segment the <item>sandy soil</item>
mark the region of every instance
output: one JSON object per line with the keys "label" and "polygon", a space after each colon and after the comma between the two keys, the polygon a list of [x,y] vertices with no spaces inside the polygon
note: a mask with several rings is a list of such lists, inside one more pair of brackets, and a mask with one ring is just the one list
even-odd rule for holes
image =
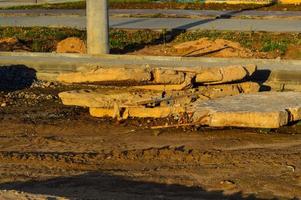
{"label": "sandy soil", "polygon": [[268,199],[275,198],[284,199],[301,198],[301,133],[301,127],[297,124],[277,130],[249,129],[216,129],[200,127],[154,130],[148,127],[168,123],[168,119],[162,120],[141,120],[133,119],[122,122],[106,119],[98,119],[90,117],[86,109],[63,106],[57,96],[57,92],[71,88],[58,86],[47,83],[40,83],[28,88],[14,91],[11,87],[7,92],[0,92],[0,199],[182,199]]}

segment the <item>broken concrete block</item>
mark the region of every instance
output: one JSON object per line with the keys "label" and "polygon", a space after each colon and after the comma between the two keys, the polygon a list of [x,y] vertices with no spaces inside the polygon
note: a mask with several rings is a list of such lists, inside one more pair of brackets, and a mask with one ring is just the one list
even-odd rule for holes
{"label": "broken concrete block", "polygon": [[235,96],[230,96],[218,99],[205,101],[195,101],[186,111],[192,115],[192,121],[196,123],[209,125],[215,127],[233,126],[240,127],[269,128],[278,128],[290,122],[300,120],[301,118],[301,93],[295,92],[261,92],[263,93],[247,94],[243,94]]}
{"label": "broken concrete block", "polygon": [[260,86],[258,83],[252,82],[242,82],[244,83],[230,84],[214,85],[202,86],[198,87],[198,92],[196,92],[200,95],[208,97],[210,99],[218,98],[228,96],[238,95],[239,94],[244,93],[246,94],[259,92],[260,88]]}
{"label": "broken concrete block", "polygon": [[[165,118],[173,115],[177,115],[185,112],[185,108],[183,107],[177,106],[167,106],[163,107],[163,106],[151,108],[141,107],[143,106],[139,107],[127,107],[118,115],[123,119],[127,119],[128,117],[143,118]],[[104,117],[108,116],[113,118],[117,117],[116,112],[114,109],[94,108],[90,108],[90,115],[96,117]]]}
{"label": "broken concrete block", "polygon": [[131,88],[145,90],[162,91],[174,91],[187,89],[192,87],[193,85],[192,80],[195,76],[195,74],[191,73],[186,73],[185,76],[184,82],[180,84],[173,84],[167,85],[169,84],[159,85],[150,85],[134,86]]}
{"label": "broken concrete block", "polygon": [[99,89],[95,90],[79,90],[64,92],[60,93],[59,95],[64,105],[70,105],[86,107],[112,108],[117,104],[122,107],[123,106],[129,106],[140,105],[144,102],[152,102],[162,97],[162,92],[152,92],[150,91],[141,93],[137,91],[121,90],[110,90]]}
{"label": "broken concrete block", "polygon": [[213,115],[212,116],[210,120],[210,126],[217,127],[231,126],[238,127],[243,127],[264,128],[278,128],[288,123],[288,116],[286,112],[284,111],[279,111],[275,112],[264,112],[266,113],[258,112],[244,112],[240,113],[234,112],[225,112],[227,113],[218,112]]}
{"label": "broken concrete block", "polygon": [[91,116],[102,118],[103,117],[108,117],[115,118],[115,110],[112,108],[90,108],[89,111]]}
{"label": "broken concrete block", "polygon": [[139,107],[128,107],[126,111],[124,112],[128,112],[128,116],[132,117],[143,118],[163,118],[168,117],[174,115],[176,115],[180,113],[184,113],[185,112],[185,108],[184,107],[176,106],[167,106],[165,107],[162,106],[158,107],[151,108]]}
{"label": "broken concrete block", "polygon": [[220,67],[208,68],[203,70],[196,75],[196,80],[194,80],[198,83],[209,84],[218,84],[225,83],[242,80],[247,77],[252,75],[256,70],[256,66],[254,65],[247,65],[246,67],[242,66],[234,66]]}
{"label": "broken concrete block", "polygon": [[185,78],[185,74],[182,72],[178,72],[174,70],[168,69],[155,68],[153,73],[154,77],[154,81],[152,82],[159,84],[180,84],[184,82]]}
{"label": "broken concrete block", "polygon": [[105,82],[143,82],[150,81],[151,79],[151,74],[149,70],[150,69],[142,68],[117,68],[113,67],[115,68],[99,68],[95,70],[88,72],[78,72],[74,73],[60,74],[57,79],[62,82],[69,83],[87,83],[100,82],[98,83]]}

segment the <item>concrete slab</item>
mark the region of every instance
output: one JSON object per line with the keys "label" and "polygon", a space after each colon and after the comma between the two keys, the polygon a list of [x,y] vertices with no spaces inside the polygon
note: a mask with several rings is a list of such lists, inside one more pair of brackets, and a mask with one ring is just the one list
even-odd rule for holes
{"label": "concrete slab", "polygon": [[262,92],[264,93],[248,94],[243,94],[235,96],[230,96],[218,99],[206,101],[197,101],[189,107],[188,112],[193,114],[192,119],[194,123],[205,124],[214,127],[227,127],[225,126],[242,127],[267,128],[278,128],[291,122],[297,121],[301,119],[301,92]]}
{"label": "concrete slab", "polygon": [[59,96],[65,105],[80,106],[85,107],[108,108],[114,108],[114,106],[118,105],[118,107],[122,107],[135,106],[141,105],[145,102],[151,102],[162,97],[162,92],[150,92],[152,91],[146,92],[130,91],[124,88],[122,89],[107,89],[85,90],[79,90],[63,92],[59,94]]}
{"label": "concrete slab", "polygon": [[151,74],[148,68],[136,67],[138,68],[127,68],[122,67],[118,68],[98,68],[94,70],[87,72],[66,73],[64,74],[59,75],[57,80],[62,82],[69,83],[93,83],[114,82],[143,82],[150,81],[151,79]]}

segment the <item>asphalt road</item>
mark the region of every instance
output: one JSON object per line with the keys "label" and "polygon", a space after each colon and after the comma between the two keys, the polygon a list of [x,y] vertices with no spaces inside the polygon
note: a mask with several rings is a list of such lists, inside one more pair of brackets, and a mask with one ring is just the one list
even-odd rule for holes
{"label": "asphalt road", "polygon": [[[111,16],[120,15],[126,15],[124,16],[133,15],[162,15],[175,17],[179,16],[194,17],[199,17],[214,18],[218,17],[225,18],[237,17],[252,18],[258,17],[261,18],[301,18],[301,11],[259,11],[255,10],[235,11],[236,10],[229,11],[207,10],[190,10],[168,9],[110,9],[109,12]],[[83,9],[34,9],[30,10],[26,9],[24,10],[0,10],[0,16],[61,16],[70,15],[85,16],[87,11]]]}
{"label": "asphalt road", "polygon": [[[150,29],[159,30],[166,29],[195,30],[217,30],[240,31],[256,31],[279,32],[301,32],[301,20],[283,19],[204,19],[182,18],[128,18],[110,17],[110,26],[114,28],[135,29]],[[70,27],[82,29],[86,29],[86,20],[84,16],[0,16],[0,26],[32,27],[35,26],[60,27]]]}

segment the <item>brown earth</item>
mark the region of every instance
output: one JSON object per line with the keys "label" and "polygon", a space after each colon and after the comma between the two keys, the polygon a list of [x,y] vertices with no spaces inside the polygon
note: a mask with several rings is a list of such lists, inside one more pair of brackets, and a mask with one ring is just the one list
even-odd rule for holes
{"label": "brown earth", "polygon": [[[200,38],[202,39],[177,44],[169,43],[170,44],[148,46],[129,54],[140,55],[172,56],[191,57],[199,57],[203,56],[210,57],[220,57],[229,58],[233,57],[246,58],[273,58],[273,53],[259,52],[254,52],[249,49],[242,47],[238,42],[234,42],[227,40],[221,39],[211,40],[207,38]],[[287,58],[291,57],[288,54]]]}
{"label": "brown earth", "polygon": [[[30,88],[1,88],[4,92],[0,92],[0,199],[219,199],[267,199],[275,198],[284,199],[301,198],[301,127],[297,124],[275,130],[255,129],[215,129],[203,127],[192,127],[173,129],[151,129],[152,126],[170,124],[172,119],[155,120],[149,119],[144,120],[132,119],[122,122],[106,119],[99,119],[90,117],[87,110],[74,107],[63,106],[57,96],[57,92],[78,88],[78,86],[62,86],[55,84],[40,82],[34,82]],[[89,88],[87,85],[80,88]]]}
{"label": "brown earth", "polygon": [[6,51],[23,52],[29,51],[31,50],[16,38],[0,38],[0,51]]}
{"label": "brown earth", "polygon": [[285,59],[301,59],[301,45],[290,45],[287,50],[284,56]]}

